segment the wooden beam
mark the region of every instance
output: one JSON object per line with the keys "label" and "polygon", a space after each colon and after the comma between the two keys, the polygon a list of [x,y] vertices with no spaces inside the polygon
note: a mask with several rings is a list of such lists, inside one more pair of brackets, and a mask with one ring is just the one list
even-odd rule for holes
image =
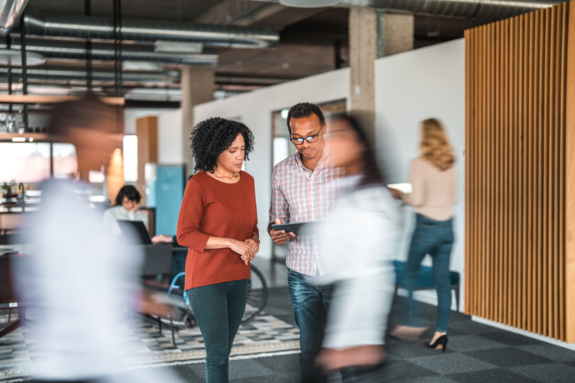
{"label": "wooden beam", "polygon": [[41,133],[26,133],[22,134],[16,133],[0,133],[0,141],[5,141],[16,142],[18,141],[12,141],[13,138],[20,139],[26,140],[20,142],[30,142],[29,139],[32,138],[34,143],[35,142],[50,141],[51,139],[49,135]]}
{"label": "wooden beam", "polygon": [[[80,99],[83,97],[69,96],[52,96],[30,95],[0,95],[0,103],[30,104],[45,103],[58,103]],[[112,105],[117,105],[121,106],[125,104],[125,99],[122,97],[101,97],[100,100],[105,103]]]}

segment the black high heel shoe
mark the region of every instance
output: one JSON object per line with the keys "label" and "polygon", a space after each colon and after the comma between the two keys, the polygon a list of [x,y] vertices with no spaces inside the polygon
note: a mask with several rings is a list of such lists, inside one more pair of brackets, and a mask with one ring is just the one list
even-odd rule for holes
{"label": "black high heel shoe", "polygon": [[447,335],[442,335],[433,343],[429,343],[428,342],[427,347],[433,349],[440,349],[444,352],[446,351],[447,347],[448,340]]}

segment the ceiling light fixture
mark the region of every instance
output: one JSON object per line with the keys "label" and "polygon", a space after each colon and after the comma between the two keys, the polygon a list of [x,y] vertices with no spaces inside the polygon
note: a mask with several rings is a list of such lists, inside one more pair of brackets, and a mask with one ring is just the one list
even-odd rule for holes
{"label": "ceiling light fixture", "polygon": [[342,0],[279,0],[280,4],[291,7],[306,8],[311,8],[328,7],[333,6],[339,4]]}
{"label": "ceiling light fixture", "polygon": [[[22,55],[20,50],[0,49],[0,65],[5,66],[13,66],[20,67],[22,64]],[[38,53],[26,52],[26,66],[35,66],[43,64],[45,61],[44,56]]]}
{"label": "ceiling light fixture", "polygon": [[155,52],[170,53],[202,53],[203,49],[203,44],[201,43],[180,42],[166,41],[160,41],[155,41]]}

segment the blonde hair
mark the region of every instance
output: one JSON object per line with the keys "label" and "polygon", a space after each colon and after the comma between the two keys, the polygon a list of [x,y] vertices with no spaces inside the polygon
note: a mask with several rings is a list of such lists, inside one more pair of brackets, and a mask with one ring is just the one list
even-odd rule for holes
{"label": "blonde hair", "polygon": [[442,125],[440,121],[434,118],[427,119],[422,122],[422,140],[420,146],[420,150],[422,157],[430,162],[442,171],[449,169],[454,165],[455,157],[453,153],[453,149]]}

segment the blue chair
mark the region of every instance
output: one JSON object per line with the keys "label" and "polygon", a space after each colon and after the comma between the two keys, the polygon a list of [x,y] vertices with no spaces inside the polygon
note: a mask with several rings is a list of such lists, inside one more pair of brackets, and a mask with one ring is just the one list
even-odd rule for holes
{"label": "blue chair", "polygon": [[[413,291],[408,290],[408,293],[411,299],[414,291],[421,290],[435,289],[432,267],[421,265],[418,270],[416,279]],[[406,279],[404,273],[406,262],[395,260],[393,263],[395,270],[396,279],[395,294],[396,295],[400,287],[406,289],[407,289]],[[459,288],[460,278],[460,274],[454,271],[450,271],[451,288],[455,291],[456,306],[458,312],[459,310],[460,292]],[[411,314],[412,308],[410,304],[409,311]]]}

